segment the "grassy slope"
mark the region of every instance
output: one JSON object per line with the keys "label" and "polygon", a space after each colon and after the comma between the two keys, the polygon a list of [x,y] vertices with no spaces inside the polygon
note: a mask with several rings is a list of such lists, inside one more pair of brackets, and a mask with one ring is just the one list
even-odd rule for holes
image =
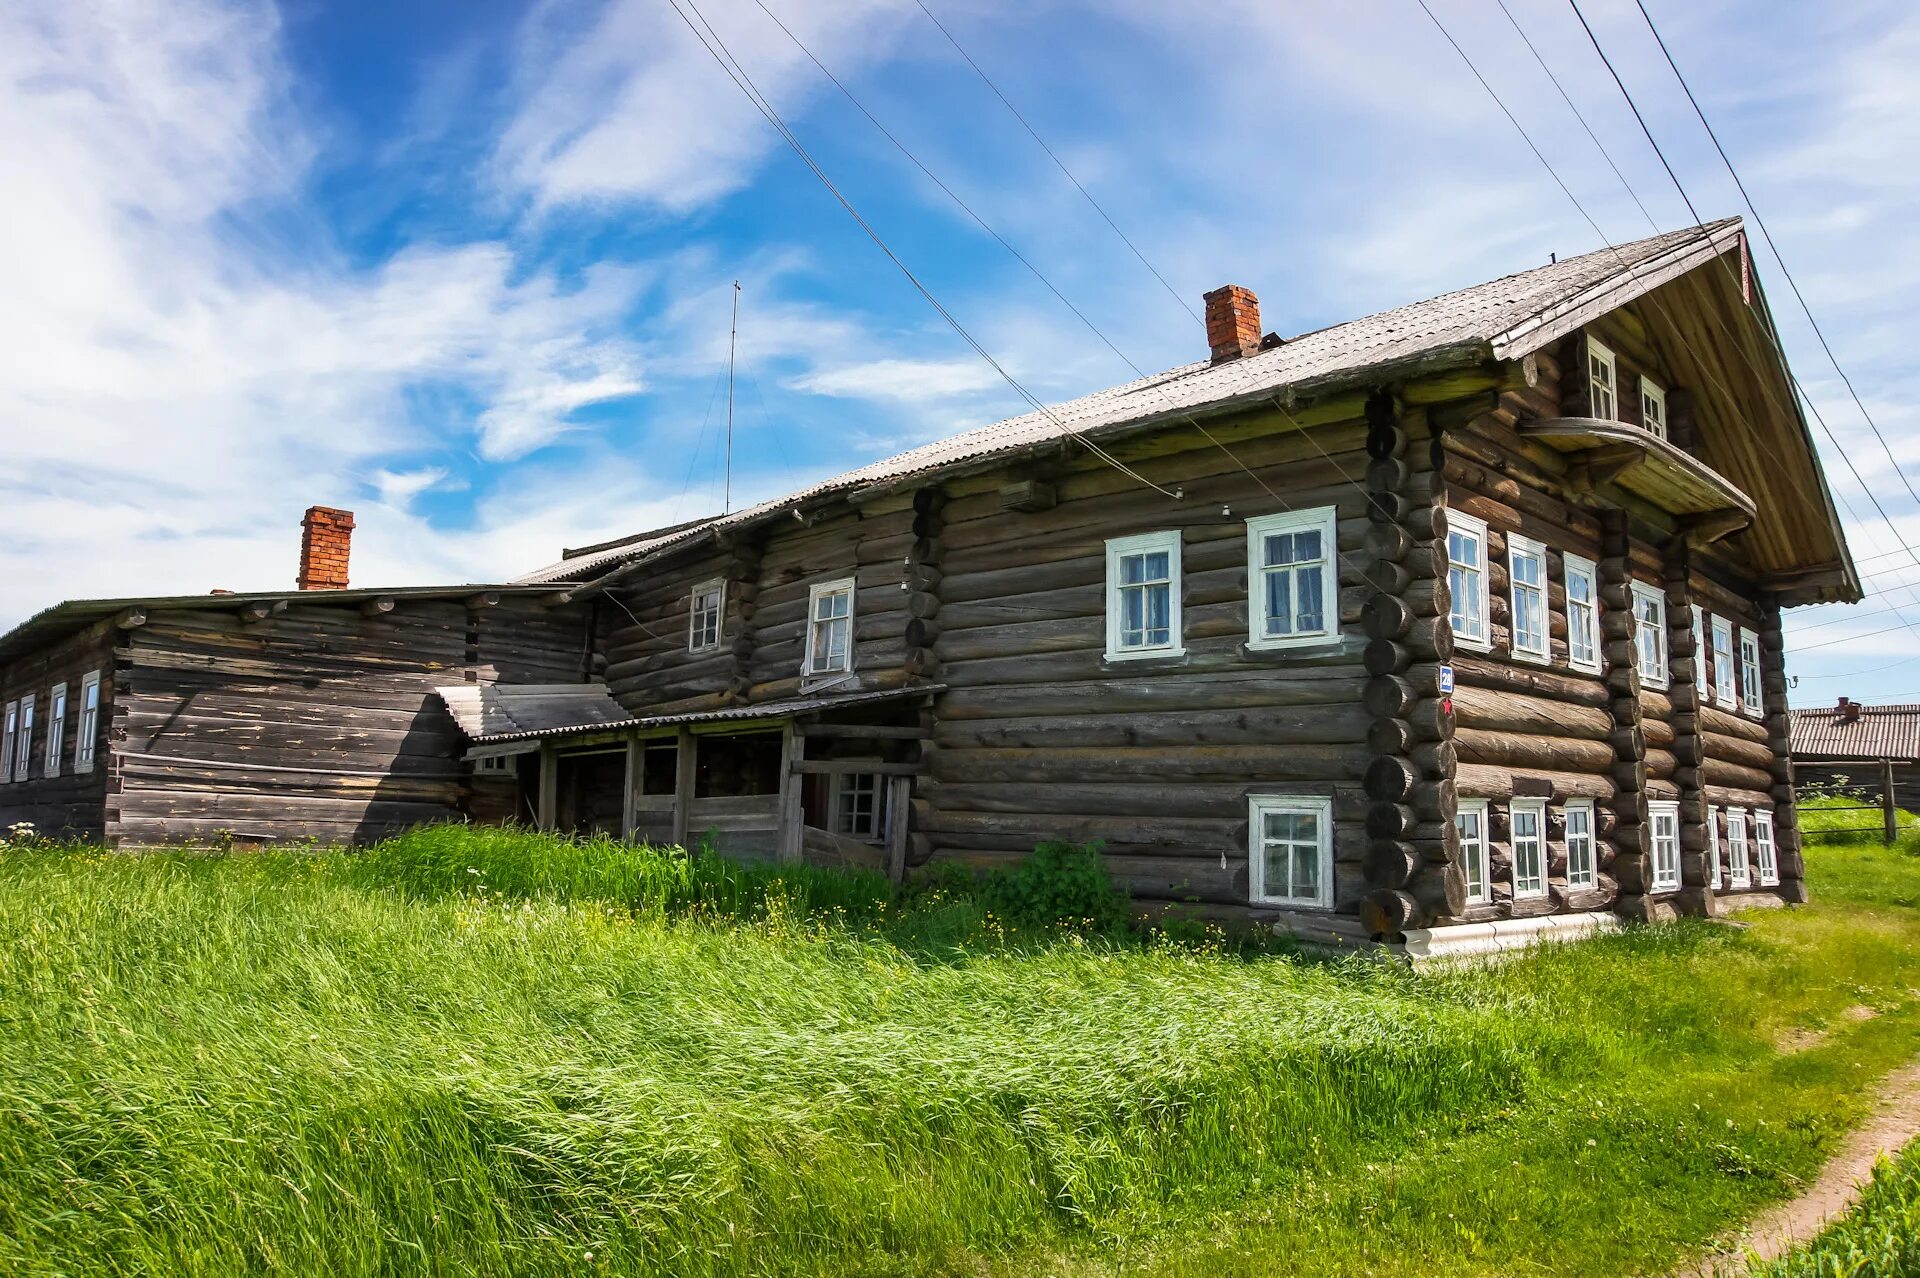
{"label": "grassy slope", "polygon": [[[962,903],[899,911],[869,883],[809,875],[797,893],[810,915],[755,876],[697,874],[650,857],[558,850],[503,837],[458,846],[443,834],[372,857],[111,858],[62,852],[0,855],[0,1272],[580,1272],[733,1273],[1047,1272],[1377,1274],[1658,1272],[1684,1243],[1793,1188],[1861,1109],[1870,1080],[1920,1048],[1920,860],[1861,845],[1815,853],[1817,907],[1757,916],[1750,931],[1689,923],[1547,952],[1497,969],[1423,979],[1358,961],[1333,967],[1141,946],[1006,941]],[[1807,1029],[1827,1037],[1788,1055],[1775,1045]]]}

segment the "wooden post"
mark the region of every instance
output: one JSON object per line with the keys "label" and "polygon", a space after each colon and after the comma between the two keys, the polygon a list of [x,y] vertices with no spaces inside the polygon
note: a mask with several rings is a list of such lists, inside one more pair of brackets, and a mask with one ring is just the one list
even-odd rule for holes
{"label": "wooden post", "polygon": [[557,826],[557,751],[552,744],[542,744],[539,753],[539,768],[537,806],[537,826],[542,832],[553,832]]}
{"label": "wooden post", "polygon": [[676,779],[672,834],[673,842],[685,850],[689,846],[691,807],[695,797],[697,754],[696,738],[689,728],[681,727],[676,735]]}
{"label": "wooden post", "polygon": [[1898,835],[1897,810],[1895,800],[1894,765],[1892,758],[1882,759],[1884,842],[1890,847],[1896,842]]}
{"label": "wooden post", "polygon": [[794,722],[789,720],[783,725],[776,843],[778,856],[781,861],[796,862],[802,858],[804,835],[804,811],[802,801],[802,790],[805,782],[797,767],[804,759],[805,739]]}
{"label": "wooden post", "polygon": [[908,826],[913,780],[910,776],[895,776],[888,779],[889,791],[886,840],[888,872],[891,881],[897,884],[904,880],[908,835]]}
{"label": "wooden post", "polygon": [[637,799],[642,785],[644,751],[640,738],[636,735],[628,738],[627,743],[623,792],[622,841],[632,842],[637,828]]}

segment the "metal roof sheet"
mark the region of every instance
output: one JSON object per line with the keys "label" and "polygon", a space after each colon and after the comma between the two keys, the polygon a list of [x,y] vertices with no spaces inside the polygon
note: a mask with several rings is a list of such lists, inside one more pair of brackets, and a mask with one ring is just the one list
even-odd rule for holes
{"label": "metal roof sheet", "polygon": [[1920,760],[1920,704],[1856,705],[1860,714],[1850,722],[1840,710],[1834,707],[1791,711],[1791,750],[1796,759],[1897,759]]}
{"label": "metal roof sheet", "polygon": [[1249,406],[1290,393],[1334,388],[1368,373],[1440,360],[1465,363],[1478,358],[1516,358],[1556,340],[1583,323],[1735,247],[1741,232],[1740,219],[1730,218],[1589,253],[1296,337],[1256,354],[1222,363],[1195,362],[909,450],[757,506],[690,525],[652,531],[552,564],[517,579],[521,583],[576,582],[717,530],[752,522],[818,496],[908,477],[1075,434],[1095,435],[1163,418]]}
{"label": "metal roof sheet", "polygon": [[[490,744],[590,732],[785,718],[806,713],[924,696],[944,690],[945,685],[931,684],[752,703],[713,710],[635,717],[617,704],[601,685],[462,685],[436,689],[463,731],[475,744]],[[608,718],[609,704],[618,714]]]}

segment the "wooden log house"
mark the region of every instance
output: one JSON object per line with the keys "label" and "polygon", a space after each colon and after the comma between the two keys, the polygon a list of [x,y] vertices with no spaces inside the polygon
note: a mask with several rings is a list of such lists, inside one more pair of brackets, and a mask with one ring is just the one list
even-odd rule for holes
{"label": "wooden log house", "polygon": [[[937,858],[997,866],[1049,839],[1100,840],[1113,874],[1145,908],[1272,924],[1311,940],[1392,945],[1416,955],[1493,949],[1645,919],[1805,899],[1788,753],[1781,609],[1859,596],[1859,583],[1735,219],[1600,251],[1292,339],[1263,332],[1254,294],[1233,286],[1206,295],[1209,359],[900,455],[751,509],[585,548],[511,584],[402,597],[375,619],[336,589],[246,621],[258,597],[147,606],[148,628],[120,625],[137,601],[69,606],[56,637],[41,618],[0,641],[0,693],[10,702],[93,663],[142,700],[96,719],[94,750],[118,787],[70,809],[72,827],[126,844],[204,832],[233,795],[261,834],[320,832],[292,801],[308,780],[209,786],[170,813],[171,781],[149,782],[157,733],[174,733],[171,752],[211,760],[227,721],[186,705],[227,697],[253,734],[233,757],[311,769],[343,748],[259,707],[304,680],[303,651],[366,671],[316,685],[371,713],[374,688],[432,740],[388,736],[361,758],[370,790],[402,782],[399,758],[435,771],[352,833],[445,812],[717,847],[731,854],[881,865],[897,876]],[[0,821],[58,806],[38,774],[0,789]],[[476,591],[498,598],[478,639],[470,621]],[[174,610],[220,624],[188,644]]]}

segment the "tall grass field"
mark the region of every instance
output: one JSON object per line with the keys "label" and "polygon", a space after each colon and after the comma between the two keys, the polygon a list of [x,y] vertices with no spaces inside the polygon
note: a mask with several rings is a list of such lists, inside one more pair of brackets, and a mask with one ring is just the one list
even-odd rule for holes
{"label": "tall grass field", "polygon": [[0,850],[0,1274],[450,1274],[874,1275],[889,1274],[1657,1274],[1763,1204],[1791,1195],[1871,1102],[1875,1079],[1920,1051],[1920,858],[1862,843],[1813,849],[1813,907],[1756,913],[1737,927],[1694,921],[1546,950],[1494,967],[1416,974],[1363,958],[1326,963],[1218,939],[1133,934],[1097,891],[1048,892],[1085,867],[1064,853],[1052,879],[959,883],[898,897],[882,879],[504,832],[439,826],[360,852],[114,855],[68,847]]}

